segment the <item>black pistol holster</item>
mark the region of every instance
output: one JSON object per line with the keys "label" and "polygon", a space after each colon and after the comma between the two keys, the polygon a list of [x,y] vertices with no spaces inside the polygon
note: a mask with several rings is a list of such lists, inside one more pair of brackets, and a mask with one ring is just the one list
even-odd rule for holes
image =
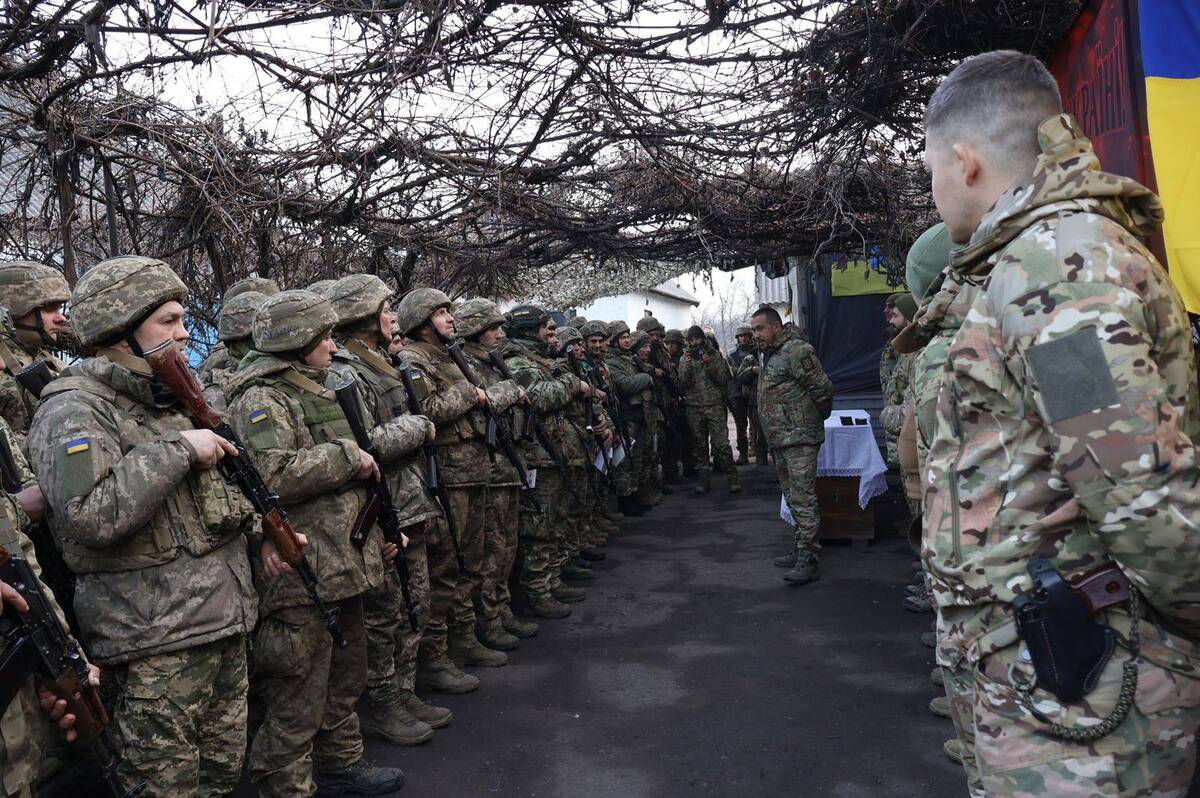
{"label": "black pistol holster", "polygon": [[1053,694],[1064,704],[1076,704],[1095,687],[1102,672],[1114,653],[1117,636],[1112,628],[1093,619],[1090,615],[1088,605],[1049,561],[1043,558],[1033,558],[1026,569],[1033,580],[1033,589],[1016,597],[1013,602],[1019,635],[1026,644],[1037,678],[1037,685]]}

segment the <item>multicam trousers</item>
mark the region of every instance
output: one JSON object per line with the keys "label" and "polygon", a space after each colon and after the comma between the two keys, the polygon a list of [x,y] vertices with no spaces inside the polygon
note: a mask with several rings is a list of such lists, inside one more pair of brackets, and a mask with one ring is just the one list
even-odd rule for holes
{"label": "multicam trousers", "polygon": [[121,775],[129,785],[145,782],[147,798],[223,796],[233,791],[240,779],[246,743],[248,677],[245,635],[240,634],[177,652],[150,656],[114,667],[118,695],[114,715],[114,729],[122,751]]}
{"label": "multicam trousers", "polygon": [[634,441],[632,452],[626,452],[625,458],[617,467],[614,474],[616,485],[617,495],[622,498],[634,495],[639,492],[643,472],[645,468],[643,460],[647,458],[652,458],[653,443],[644,424],[632,421],[629,424],[629,438]]}
{"label": "multicam trousers", "polygon": [[480,598],[477,615],[480,623],[485,625],[500,618],[511,599],[508,583],[517,555],[520,500],[520,488],[516,486],[494,486],[489,486],[484,538],[485,549]]}
{"label": "multicam trousers", "polygon": [[982,784],[976,754],[974,715],[975,691],[975,673],[973,668],[967,667],[952,668],[942,667],[946,695],[949,702],[951,718],[958,739],[962,745],[963,756],[962,763],[967,780],[969,798],[981,798],[985,795]]}
{"label": "multicam trousers", "polygon": [[774,450],[778,478],[786,499],[787,504],[795,522],[795,543],[797,551],[808,551],[814,554],[821,548],[818,540],[819,510],[816,495],[816,469],[819,446],[799,444]]}
{"label": "multicam trousers", "polygon": [[[1033,685],[1034,673],[1020,642],[985,657],[977,666],[974,712],[977,757],[984,790],[989,798],[1128,796],[1182,798],[1188,793],[1195,764],[1195,737],[1200,720],[1200,685],[1195,645],[1167,633],[1142,620],[1138,684],[1133,708],[1115,732],[1097,741],[1079,744],[1051,737],[1044,722],[1033,716],[1020,699],[1019,685]],[[1049,693],[1035,688],[1031,696],[1039,711],[1051,721],[1069,726],[1094,726],[1110,713],[1116,703],[1128,650],[1119,645],[1094,688],[1080,705],[1062,705]],[[1118,613],[1108,612],[1112,626],[1128,628],[1128,616],[1121,622],[1110,618]]]}
{"label": "multicam trousers", "polygon": [[430,594],[428,565],[426,555],[426,522],[404,529],[410,541],[404,552],[410,576],[409,591],[417,610],[418,631],[414,632],[408,620],[397,570],[393,564],[385,564],[385,578],[383,584],[363,595],[363,607],[368,656],[368,694],[373,694],[396,682],[401,689],[412,691],[414,686],[418,651],[424,626],[428,619]]}
{"label": "multicam trousers", "polygon": [[563,491],[561,477],[554,467],[538,468],[535,492],[542,506],[542,511],[533,510],[532,503],[522,502],[520,509],[520,527],[518,541],[518,558],[521,564],[520,583],[530,601],[537,601],[548,597],[556,579],[555,564],[558,560],[563,527],[564,510],[561,495]]}
{"label": "multicam trousers", "polygon": [[688,424],[691,434],[691,442],[696,468],[702,476],[707,476],[714,468],[719,471],[729,473],[733,471],[734,463],[728,435],[727,418],[726,409],[722,406],[702,406],[688,405]]}
{"label": "multicam trousers", "polygon": [[278,610],[261,621],[255,639],[255,696],[263,704],[263,721],[254,738],[250,754],[250,779],[257,784],[260,798],[290,798],[314,795],[313,769],[341,769],[358,761],[363,756],[363,741],[354,707],[365,689],[367,674],[367,648],[361,596],[333,603],[338,610],[340,627],[348,645],[344,649],[335,645],[312,605]]}

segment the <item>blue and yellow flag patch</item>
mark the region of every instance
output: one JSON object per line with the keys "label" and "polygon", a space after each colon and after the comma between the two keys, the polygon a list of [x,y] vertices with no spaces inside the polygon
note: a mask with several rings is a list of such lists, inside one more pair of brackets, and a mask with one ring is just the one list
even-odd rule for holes
{"label": "blue and yellow flag patch", "polygon": [[264,420],[268,417],[268,411],[264,408],[251,411],[247,416],[249,423],[254,424],[258,423]]}
{"label": "blue and yellow flag patch", "polygon": [[72,455],[88,451],[90,447],[89,439],[85,438],[79,438],[66,442],[65,449],[67,454]]}

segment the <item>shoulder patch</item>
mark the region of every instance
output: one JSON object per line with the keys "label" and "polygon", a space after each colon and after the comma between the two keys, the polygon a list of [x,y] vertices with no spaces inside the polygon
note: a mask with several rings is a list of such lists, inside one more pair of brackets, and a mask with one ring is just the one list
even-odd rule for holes
{"label": "shoulder patch", "polygon": [[267,419],[269,414],[265,408],[260,408],[252,411],[247,415],[247,419],[250,424],[257,424]]}
{"label": "shoulder patch", "polygon": [[1120,404],[1120,397],[1095,327],[1088,327],[1047,343],[1033,346],[1027,352],[1026,359],[1035,379],[1046,410],[1047,422],[1053,423],[1107,407]]}
{"label": "shoulder patch", "polygon": [[66,442],[65,447],[67,455],[73,455],[87,452],[90,448],[90,441],[86,438],[79,438]]}

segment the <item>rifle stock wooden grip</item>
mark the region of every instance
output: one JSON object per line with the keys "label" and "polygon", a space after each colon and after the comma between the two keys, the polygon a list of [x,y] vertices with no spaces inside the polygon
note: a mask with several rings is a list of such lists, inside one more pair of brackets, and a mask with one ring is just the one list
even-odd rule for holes
{"label": "rifle stock wooden grip", "polygon": [[67,703],[67,713],[75,715],[76,721],[74,727],[81,739],[88,740],[100,734],[108,723],[108,716],[94,689],[89,685],[81,685],[77,673],[72,669],[68,669],[61,674],[58,679],[46,682],[44,686],[57,697]]}
{"label": "rifle stock wooden grip", "polygon": [[206,401],[203,394],[203,388],[191,370],[178,347],[170,340],[145,353],[144,358],[149,364],[154,373],[189,410],[189,414],[200,427],[212,429],[220,425],[222,420]]}
{"label": "rifle stock wooden grip", "polygon": [[262,521],[264,532],[268,539],[272,542],[283,561],[292,566],[296,566],[299,562],[302,555],[295,537],[295,532],[290,527],[289,523],[280,518],[277,511],[273,511],[262,517]]}

